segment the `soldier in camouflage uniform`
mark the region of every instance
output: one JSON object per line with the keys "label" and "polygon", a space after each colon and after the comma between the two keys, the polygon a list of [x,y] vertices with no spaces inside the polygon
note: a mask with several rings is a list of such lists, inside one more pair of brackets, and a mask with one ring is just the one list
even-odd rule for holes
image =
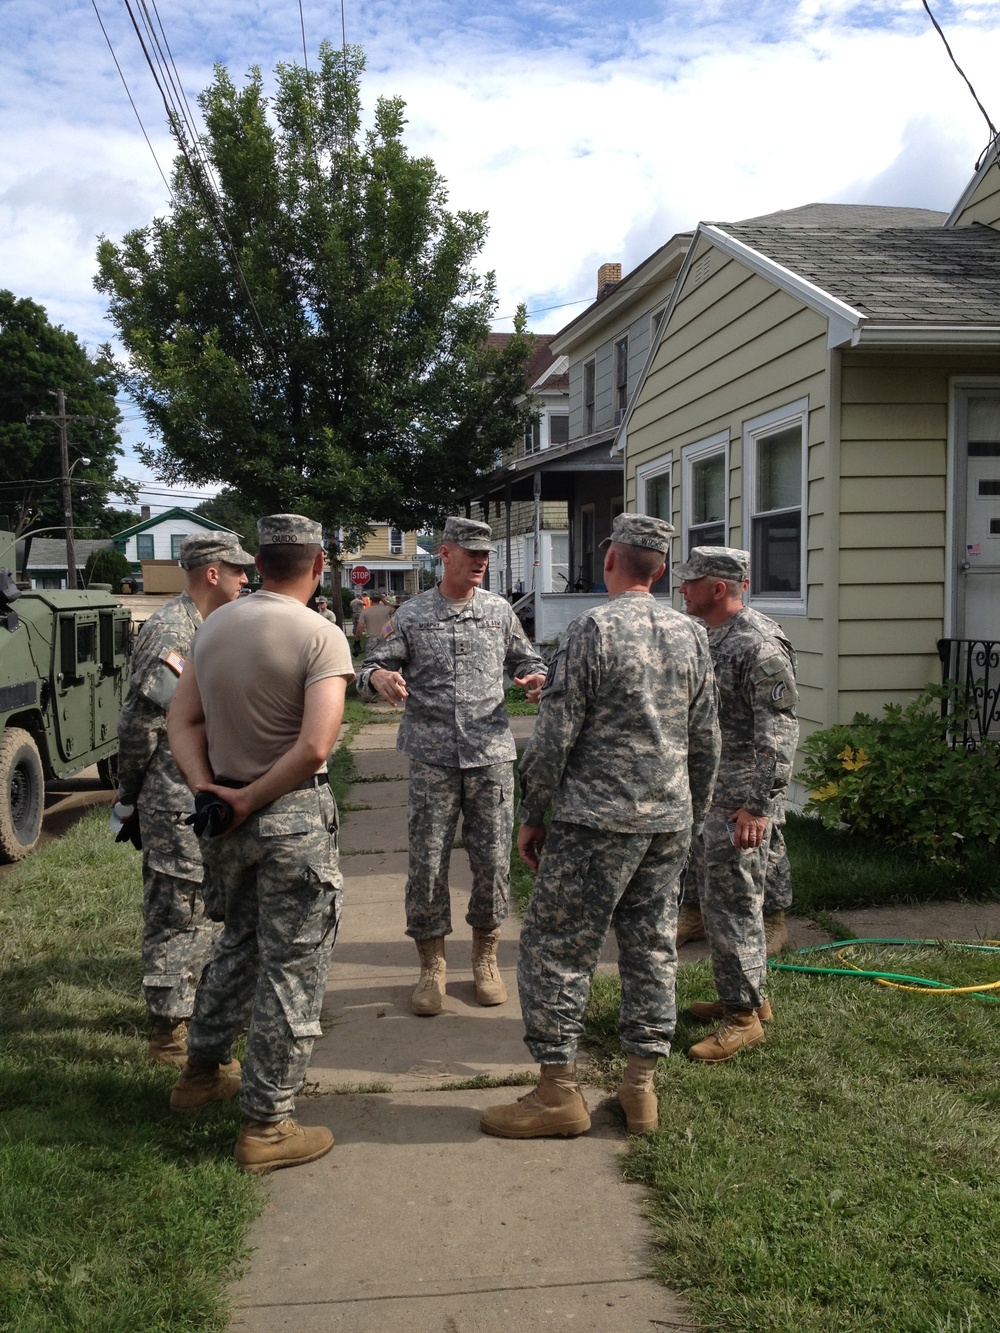
{"label": "soldier in camouflage uniform", "polygon": [[[767,957],[778,954],[788,945],[789,934],[785,916],[793,902],[792,872],[784,837],[785,814],[784,799],[776,805],[770,821],[765,872],[762,911]],[[699,898],[698,885],[692,877],[685,877],[678,926],[678,947],[690,941],[706,939]]]}
{"label": "soldier in camouflage uniform", "polygon": [[764,991],[767,964],[763,914],[764,882],[773,821],[782,819],[798,738],[795,652],[777,623],[742,603],[749,580],[749,552],[725,547],[696,547],[678,573],[687,612],[705,621],[719,690],[722,755],[713,801],[702,836],[694,842],[688,878],[698,890],[719,1001],[692,1005],[692,1015],[703,1020],[722,1020],[714,1033],[688,1050],[691,1058],[706,1062],[724,1061],[765,1040],[762,1024],[773,1016]]}
{"label": "soldier in camouflage uniform", "polygon": [[[603,571],[611,601],[578,616],[569,627],[548,672],[535,731],[522,757],[519,853],[538,875],[521,934],[518,983],[528,1048],[541,1066],[540,1084],[521,1101],[492,1108],[480,1118],[485,1132],[513,1138],[579,1134],[591,1124],[577,1081],[575,1061],[591,981],[609,929],[616,931],[622,989],[620,1039],[628,1060],[625,1078],[617,1093],[630,1133],[656,1129],[659,1114],[652,1080],[659,1056],[668,1057],[675,1024],[676,949],[675,940],[679,877],[686,861],[693,829],[700,829],[709,806],[720,750],[715,687],[704,628],[651,596],[649,587],[662,573],[673,527],[650,515],[624,514],[616,517]],[[547,837],[543,814],[550,805],[552,821]]]}
{"label": "soldier in camouflage uniform", "polygon": [[446,521],[440,553],[445,573],[439,585],[398,607],[377,637],[370,638],[357,686],[360,696],[370,700],[380,696],[394,705],[407,700],[396,746],[409,756],[408,822],[409,868],[406,890],[407,933],[415,940],[422,965],[411,1004],[414,1014],[439,1014],[445,991],[445,936],[451,932],[449,864],[459,813],[463,815],[463,840],[472,870],[473,886],[466,920],[473,928],[473,970],[478,1002],[487,1006],[503,1003],[508,997],[495,955],[501,926],[509,911],[509,864],[513,817],[513,761],[516,753],[505,710],[504,670],[529,688],[540,687],[546,670],[506,599],[480,589],[494,541],[488,524],[453,516]]}
{"label": "soldier in camouflage uniform", "polygon": [[166,713],[196,632],[206,616],[237,597],[247,582],[245,567],[254,563],[233,534],[215,532],[183,539],[178,560],[187,572],[185,590],[148,618],[137,639],[127,697],[119,719],[119,770],[118,811],[141,823],[143,890],[143,991],[153,1033],[148,1048],[151,1061],[182,1065],[186,1057],[186,1033],[198,980],[220,928],[206,916],[202,886],[204,873],[197,839],[184,821],[191,804],[191,796],[172,758],[166,739]]}
{"label": "soldier in camouflage uniform", "polygon": [[[325,1127],[305,1128],[294,1119],[295,1095],[302,1082],[319,1025],[321,1003],[340,916],[342,889],[336,842],[337,811],[325,768],[341,723],[346,686],[355,677],[344,632],[307,609],[324,567],[321,526],[299,515],[273,515],[258,522],[262,591],[218,612],[196,637],[192,659],[175,696],[168,724],[173,753],[196,798],[196,812],[207,818],[206,801],[224,802],[232,817],[218,836],[208,824],[201,839],[204,861],[223,902],[224,930],[198,988],[188,1041],[188,1060],[171,1095],[171,1110],[185,1113],[240,1094],[243,1120],[235,1151],[238,1167],[260,1173],[312,1161],[330,1150],[334,1139]],[[224,1072],[234,1037],[248,1025],[242,1086]]]}

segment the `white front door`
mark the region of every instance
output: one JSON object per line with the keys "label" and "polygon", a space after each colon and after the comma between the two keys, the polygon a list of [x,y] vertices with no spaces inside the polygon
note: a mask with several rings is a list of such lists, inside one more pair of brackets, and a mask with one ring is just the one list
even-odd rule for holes
{"label": "white front door", "polygon": [[1000,641],[1000,389],[966,388],[959,391],[957,455],[959,470],[959,534],[957,593],[958,638]]}

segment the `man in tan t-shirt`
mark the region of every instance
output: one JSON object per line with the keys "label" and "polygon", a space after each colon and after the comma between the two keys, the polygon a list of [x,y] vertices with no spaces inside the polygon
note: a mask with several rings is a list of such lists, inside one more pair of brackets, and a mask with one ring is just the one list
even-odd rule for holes
{"label": "man in tan t-shirt", "polygon": [[[199,632],[167,720],[172,753],[199,805],[213,797],[229,806],[232,818],[220,835],[200,837],[205,868],[224,907],[225,929],[198,987],[188,1038],[188,1061],[169,1099],[173,1111],[192,1111],[239,1094],[243,1121],[234,1156],[241,1169],[259,1173],[315,1160],[332,1148],[333,1136],[322,1127],[302,1127],[294,1118],[294,1093],[301,1084],[319,1027],[319,1012],[340,915],[342,885],[336,845],[337,813],[325,766],[339,729],[347,684],[355,677],[344,632],[307,609],[324,567],[321,526],[299,515],[273,515],[258,522],[261,592],[220,609],[228,613],[217,629],[210,621]],[[250,1015],[242,1082],[221,1068]]]}
{"label": "man in tan t-shirt", "polygon": [[372,604],[362,612],[355,629],[355,640],[356,644],[363,635],[366,653],[369,647],[381,638],[383,629],[392,616],[394,608],[389,604],[386,594],[380,591],[373,594]]}

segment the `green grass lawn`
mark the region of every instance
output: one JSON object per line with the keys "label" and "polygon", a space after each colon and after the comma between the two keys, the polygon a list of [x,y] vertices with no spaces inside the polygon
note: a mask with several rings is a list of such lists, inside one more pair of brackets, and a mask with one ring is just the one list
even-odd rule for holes
{"label": "green grass lawn", "polygon": [[[682,1051],[707,1030],[681,1017],[675,1051],[660,1073],[661,1131],[628,1145],[623,1170],[646,1185],[659,1276],[688,1296],[706,1328],[736,1332],[977,1333],[1000,1326],[1000,1274],[995,1237],[1000,1221],[1000,1081],[1000,1006],[963,996],[919,995],[881,987],[869,979],[771,973],[775,1018],[764,1047],[719,1068],[691,1064]],[[173,1072],[145,1065],[146,1018],[141,996],[139,856],[112,842],[102,810],[10,872],[0,885],[0,1327],[15,1333],[153,1333],[226,1328],[225,1286],[245,1259],[247,1230],[266,1197],[259,1181],[237,1172],[231,1160],[239,1113],[231,1103],[192,1121],[171,1117],[166,1105]],[[995,871],[941,872],[796,820],[788,828],[798,907],[809,915],[876,902],[996,895]],[[862,946],[847,954],[856,966],[935,978],[956,985],[1000,979],[1000,954]],[[596,982],[587,1021],[594,1081],[612,1088],[619,1075],[616,980]],[[706,963],[681,968],[680,1005],[713,994]],[[345,716],[351,728],[396,717],[353,699]],[[341,796],[351,776],[346,748],[331,763],[333,787]],[[534,877],[515,859],[515,890],[525,902]],[[809,961],[841,967],[831,954],[810,954]]]}
{"label": "green grass lawn", "polygon": [[139,855],[130,847],[114,844],[104,810],[90,815],[63,837],[11,870],[0,884],[0,1180],[0,1328],[18,1333],[85,1331],[120,1333],[224,1329],[228,1323],[224,1284],[244,1259],[246,1230],[265,1199],[259,1182],[237,1172],[231,1158],[240,1114],[233,1103],[191,1121],[169,1115],[166,1103],[175,1072],[145,1064],[146,1028],[139,957],[141,886]]}
{"label": "green grass lawn", "polygon": [[[680,1017],[674,1055],[658,1075],[661,1129],[631,1142],[623,1165],[627,1178],[647,1185],[648,1214],[655,1234],[655,1270],[667,1285],[686,1293],[705,1327],[743,1333],[777,1329],[789,1333],[894,1333],[947,1330],[975,1333],[999,1327],[1000,1275],[996,1236],[1000,1223],[1000,1180],[996,1168],[1000,1146],[1000,1009],[967,997],[931,997],[884,989],[872,981],[773,972],[769,983],[775,1014],[765,1045],[720,1067],[687,1062],[682,1052],[708,1029]],[[1000,978],[1000,954],[874,949],[850,951],[853,962],[970,985]],[[596,981],[587,1022],[596,1079],[612,1087],[621,1067],[617,1036],[618,980],[601,976]],[[714,995],[707,963],[680,968],[679,1005]]]}

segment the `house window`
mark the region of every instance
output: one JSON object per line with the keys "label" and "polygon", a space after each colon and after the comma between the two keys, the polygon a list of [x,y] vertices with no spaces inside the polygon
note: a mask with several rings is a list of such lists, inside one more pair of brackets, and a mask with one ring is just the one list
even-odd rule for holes
{"label": "house window", "polygon": [[684,550],[689,554],[695,546],[716,545],[727,545],[728,467],[728,432],[724,432],[687,447],[682,451],[683,469]]}
{"label": "house window", "polygon": [[390,528],[389,545],[389,553],[393,555],[402,555],[404,551],[404,536],[402,531],[397,528]]}
{"label": "house window", "polygon": [[137,537],[137,558],[140,560],[151,560],[155,558],[154,553],[154,536],[150,533],[142,534]]}
{"label": "house window", "polygon": [[171,534],[171,559],[178,560],[180,556],[181,545],[184,539],[184,534]]}
{"label": "house window", "polygon": [[628,338],[626,337],[615,343],[615,398],[616,422],[620,421],[627,405],[628,393]]}
{"label": "house window", "polygon": [[650,318],[650,332],[651,340],[655,341],[666,312],[664,307],[652,314]]}
{"label": "house window", "polygon": [[569,443],[569,418],[568,413],[550,413],[548,418],[549,438],[550,447]]}
{"label": "house window", "polygon": [[536,414],[530,422],[526,424],[524,434],[524,454],[529,455],[539,452],[541,447],[541,427],[540,416]]}
{"label": "house window", "polygon": [[593,434],[595,429],[596,374],[596,361],[592,359],[584,364],[584,435]]}
{"label": "house window", "polygon": [[671,460],[659,460],[653,463],[642,466],[637,470],[637,511],[672,522],[671,469]]}
{"label": "house window", "polygon": [[804,527],[808,402],[803,400],[744,424],[745,500],[751,562],[751,597],[756,602],[773,605],[780,611],[805,610],[805,558]]}

